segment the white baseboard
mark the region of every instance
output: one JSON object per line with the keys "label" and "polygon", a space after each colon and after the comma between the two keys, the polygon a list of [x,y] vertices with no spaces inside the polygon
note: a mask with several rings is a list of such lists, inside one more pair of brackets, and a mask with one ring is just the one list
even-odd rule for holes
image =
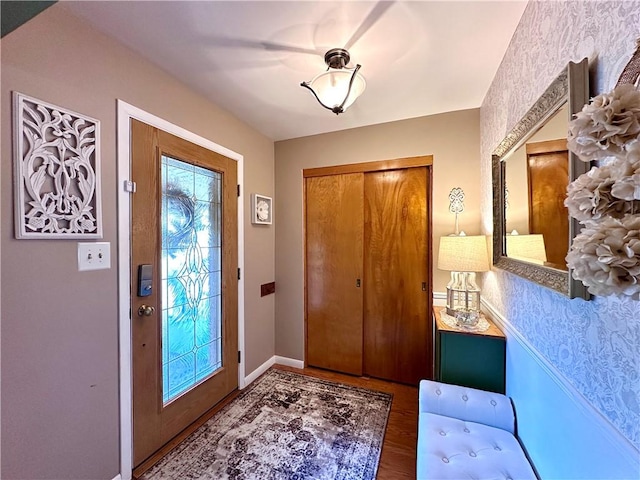
{"label": "white baseboard", "polygon": [[244,382],[244,388],[245,388],[254,381],[261,375],[265,372],[273,365],[276,363],[276,356],[272,356],[255,370],[245,377]]}
{"label": "white baseboard", "polygon": [[115,476],[112,480],[122,480],[122,478],[120,474],[119,474]]}
{"label": "white baseboard", "polygon": [[638,451],[632,443],[618,431],[616,427],[585,398],[583,394],[574,387],[562,372],[561,372],[544,357],[490,302],[482,298],[482,305],[491,318],[503,331],[507,337],[507,341],[516,341],[539,365],[576,406],[594,420],[600,427],[602,432],[607,436],[609,441],[618,446],[621,452],[633,462],[638,463]]}
{"label": "white baseboard", "polygon": [[245,377],[244,382],[244,388],[250,384],[254,381],[261,375],[265,372],[272,366],[276,364],[287,366],[300,369],[304,368],[304,362],[300,360],[292,359],[287,357],[277,356],[274,355],[266,361],[251,373]]}
{"label": "white baseboard", "polygon": [[280,356],[275,356],[275,363],[281,365],[302,369],[304,368],[304,361]]}

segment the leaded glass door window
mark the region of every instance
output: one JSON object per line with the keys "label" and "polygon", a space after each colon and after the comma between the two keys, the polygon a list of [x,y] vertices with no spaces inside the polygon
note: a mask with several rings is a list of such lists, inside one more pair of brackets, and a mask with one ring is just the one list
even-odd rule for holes
{"label": "leaded glass door window", "polygon": [[162,299],[163,403],[168,403],[208,377],[222,366],[221,305],[220,299],[221,271],[220,253],[221,209],[221,174],[217,172],[183,162],[166,156],[162,156],[162,201],[161,205],[162,231]]}

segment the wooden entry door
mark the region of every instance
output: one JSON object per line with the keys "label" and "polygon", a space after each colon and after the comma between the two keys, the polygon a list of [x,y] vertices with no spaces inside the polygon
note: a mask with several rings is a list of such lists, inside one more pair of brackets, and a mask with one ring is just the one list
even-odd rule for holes
{"label": "wooden entry door", "polygon": [[569,178],[567,143],[566,139],[527,143],[526,148],[528,167],[529,199],[529,233],[543,235],[548,264],[556,268],[566,270],[566,258],[569,242],[569,218],[568,209],[564,206]]}
{"label": "wooden entry door", "polygon": [[237,387],[238,372],[237,351],[237,177],[235,161],[138,121],[131,120],[132,177],[138,187],[132,198],[131,307],[133,371],[133,423],[134,467],[140,464]]}
{"label": "wooden entry door", "polygon": [[416,384],[431,374],[431,335],[428,292],[429,275],[428,270],[428,216],[427,193],[429,189],[427,167],[365,173],[365,202],[364,305],[364,374],[371,376],[411,384]]}

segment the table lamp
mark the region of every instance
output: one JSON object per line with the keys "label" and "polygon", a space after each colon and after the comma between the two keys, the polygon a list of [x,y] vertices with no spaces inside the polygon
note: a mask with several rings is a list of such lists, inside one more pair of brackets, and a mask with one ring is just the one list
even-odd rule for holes
{"label": "table lamp", "polygon": [[480,290],[475,281],[475,272],[483,272],[489,270],[486,236],[467,236],[463,234],[441,237],[438,259],[438,269],[451,271],[451,280],[447,286],[447,302],[446,313],[457,318],[456,313],[475,318],[476,322],[479,318],[480,308]]}

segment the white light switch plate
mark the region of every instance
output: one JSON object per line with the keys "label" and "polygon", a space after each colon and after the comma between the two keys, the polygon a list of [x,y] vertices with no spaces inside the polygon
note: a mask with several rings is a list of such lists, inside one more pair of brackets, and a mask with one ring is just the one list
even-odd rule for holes
{"label": "white light switch plate", "polygon": [[110,242],[92,242],[90,243],[78,242],[78,270],[82,271],[106,269],[110,269]]}

